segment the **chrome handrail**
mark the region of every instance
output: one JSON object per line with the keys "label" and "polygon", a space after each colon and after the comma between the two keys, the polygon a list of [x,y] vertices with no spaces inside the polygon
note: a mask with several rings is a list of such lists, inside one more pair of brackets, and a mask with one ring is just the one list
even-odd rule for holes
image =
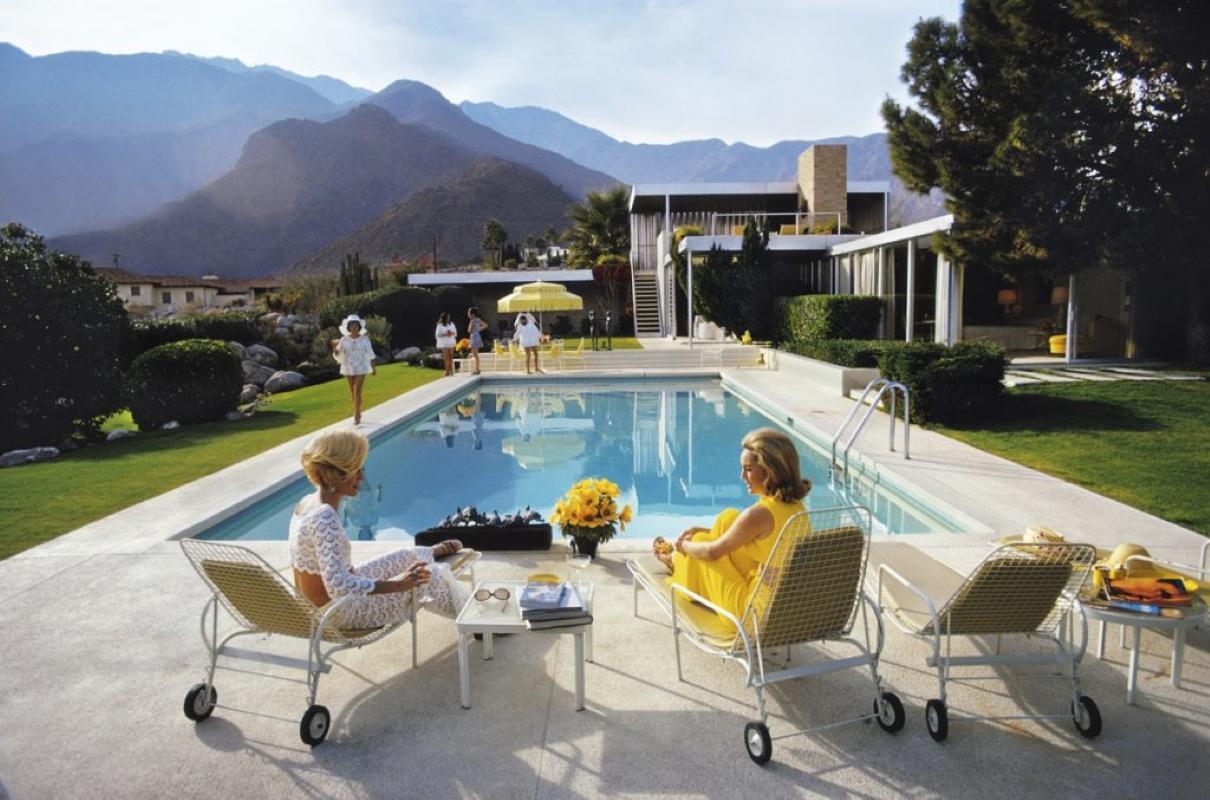
{"label": "chrome handrail", "polygon": [[837,447],[841,438],[851,423],[857,411],[865,402],[870,393],[877,387],[877,393],[846,442],[842,455],[844,473],[848,474],[848,458],[851,447],[867,423],[871,415],[886,394],[890,391],[890,418],[888,446],[891,453],[895,451],[894,442],[897,393],[902,393],[904,414],[904,459],[910,459],[910,392],[904,384],[884,377],[872,379],[867,385],[863,393],[850,410],[832,438],[831,447],[832,456],[831,465],[834,470],[837,465]]}

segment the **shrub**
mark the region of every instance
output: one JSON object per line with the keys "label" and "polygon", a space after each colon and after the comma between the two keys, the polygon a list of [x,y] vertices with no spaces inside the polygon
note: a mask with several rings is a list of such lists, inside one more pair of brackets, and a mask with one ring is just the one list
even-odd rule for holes
{"label": "shrub", "polygon": [[787,342],[780,348],[788,352],[846,367],[863,368],[871,368],[878,367],[878,360],[883,353],[901,343],[889,340],[870,340],[825,339],[821,340]]}
{"label": "shrub", "polygon": [[198,338],[195,334],[192,325],[185,319],[149,319],[137,321],[133,324],[134,344],[134,354],[139,354],[161,345],[193,338]]}
{"label": "shrub", "polygon": [[113,285],[76,256],[47,250],[41,237],[16,224],[0,226],[0,352],[4,365],[0,370],[0,450],[55,443],[74,433],[95,434],[103,420],[126,404],[122,372],[131,347],[129,320]]}
{"label": "shrub", "polygon": [[185,424],[220,419],[228,412],[236,408],[244,381],[240,362],[234,351],[225,343],[207,339],[190,339],[158,346],[142,354],[133,362],[130,373],[131,411],[133,419],[141,429],[155,429],[172,420]]}
{"label": "shrub", "polygon": [[363,294],[338,298],[328,303],[319,313],[321,326],[334,327],[349,314],[355,313],[363,317],[376,316],[384,317],[391,327],[390,347],[395,348],[414,345],[424,347],[432,345],[438,313],[434,297],[428,290],[417,287],[393,287]]}
{"label": "shrub", "polygon": [[875,336],[882,312],[883,302],[879,297],[870,296],[816,295],[801,295],[778,299],[776,315],[779,341],[811,341],[825,339],[871,339]]}
{"label": "shrub", "polygon": [[194,338],[205,338],[226,341],[235,341],[247,346],[261,341],[262,331],[257,321],[257,311],[227,311],[223,313],[200,315],[190,320],[195,334]]}
{"label": "shrub", "polygon": [[275,333],[271,333],[265,336],[261,344],[273,350],[278,356],[278,364],[280,369],[289,369],[307,359],[309,355],[309,348],[299,344],[291,337]]}
{"label": "shrub", "polygon": [[883,375],[908,387],[911,399],[911,421],[919,423],[927,421],[948,424],[961,423],[995,412],[1003,393],[1002,383],[1005,365],[1003,351],[996,346],[978,342],[962,342],[951,348],[932,342],[897,343],[886,351],[878,361]]}

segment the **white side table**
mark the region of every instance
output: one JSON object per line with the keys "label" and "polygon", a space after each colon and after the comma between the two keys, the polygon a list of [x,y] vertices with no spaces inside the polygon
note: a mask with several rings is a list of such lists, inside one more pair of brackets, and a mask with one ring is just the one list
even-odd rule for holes
{"label": "white side table", "polygon": [[[576,711],[584,710],[585,704],[585,663],[593,661],[591,623],[585,625],[549,628],[531,631],[521,617],[518,599],[527,582],[523,581],[493,580],[475,584],[472,595],[457,617],[460,700],[463,708],[470,709],[469,644],[475,633],[483,635],[483,660],[491,660],[493,656],[493,634],[557,634],[572,635],[574,642],[575,664],[575,689]],[[475,600],[474,595],[480,588],[492,591],[498,588],[506,588],[510,596],[506,602],[494,598],[484,601]],[[587,610],[591,613],[594,589],[590,582],[576,585]]]}
{"label": "white side table", "polygon": [[1098,659],[1103,658],[1107,623],[1118,624],[1132,629],[1132,643],[1129,660],[1127,691],[1127,703],[1133,705],[1135,700],[1141,633],[1142,629],[1161,631],[1171,631],[1173,635],[1173,649],[1171,659],[1171,684],[1180,689],[1185,634],[1187,630],[1205,619],[1207,611],[1205,604],[1199,599],[1195,598],[1193,606],[1179,610],[1183,613],[1181,617],[1166,617],[1077,602],[1078,607],[1087,619],[1098,622],[1098,640],[1096,655]]}

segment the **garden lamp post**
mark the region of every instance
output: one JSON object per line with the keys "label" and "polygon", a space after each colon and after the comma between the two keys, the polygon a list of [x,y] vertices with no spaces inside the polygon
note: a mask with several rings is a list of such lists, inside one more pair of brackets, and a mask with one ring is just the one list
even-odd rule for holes
{"label": "garden lamp post", "polygon": [[588,317],[590,325],[590,335],[593,352],[597,351],[597,336],[595,314],[593,310],[588,310]]}

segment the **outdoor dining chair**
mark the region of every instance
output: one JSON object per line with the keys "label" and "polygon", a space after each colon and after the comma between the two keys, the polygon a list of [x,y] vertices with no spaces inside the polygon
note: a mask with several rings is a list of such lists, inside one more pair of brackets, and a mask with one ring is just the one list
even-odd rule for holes
{"label": "outdoor dining chair", "polygon": [[542,355],[543,363],[557,370],[561,368],[562,360],[564,349],[564,340],[555,340]]}
{"label": "outdoor dining chair", "polygon": [[[789,519],[777,536],[769,558],[740,618],[669,579],[666,567],[652,555],[626,561],[633,578],[634,614],[637,618],[639,589],[644,588],[671,620],[678,679],[683,680],[680,647],[681,636],[705,652],[737,662],[745,672],[745,685],[755,690],[758,719],[745,725],[744,744],[749,757],[760,766],[771,760],[773,740],[800,735],[846,723],[875,719],[883,730],[893,734],[904,726],[905,712],[897,695],[883,690],[878,668],[884,637],[876,605],[862,589],[871,529],[870,512],[860,506],[798,513]],[[782,681],[815,676],[852,668],[869,668],[872,681],[873,712],[808,729],[770,736],[764,688]],[[810,643],[835,643],[855,647],[856,655],[815,659],[793,666],[790,647]],[[773,668],[767,664],[770,648],[786,648],[785,662]],[[863,637],[851,635],[860,610]]]}
{"label": "outdoor dining chair", "polygon": [[561,363],[570,369],[573,364],[577,365],[581,368],[586,368],[586,361],[584,356],[585,342],[585,338],[581,337],[577,346],[575,349],[564,349],[561,355]]}
{"label": "outdoor dining chair", "polygon": [[[875,585],[880,607],[897,627],[932,644],[925,665],[938,671],[939,697],[926,702],[925,719],[929,734],[937,743],[947,739],[950,717],[947,702],[947,682],[956,668],[1015,665],[1048,665],[1062,668],[1062,678],[1071,682],[1071,705],[1067,714],[1017,716],[1010,719],[1071,719],[1081,735],[1092,739],[1101,733],[1102,721],[1097,704],[1080,690],[1079,665],[1087,646],[1087,622],[1083,615],[1072,614],[1074,603],[1096,560],[1096,551],[1091,545],[1063,543],[1012,543],[994,549],[967,577],[907,544],[898,542],[877,542],[871,549],[869,574]],[[1053,652],[1001,654],[1002,638],[1013,635],[1039,640],[1053,646]],[[953,637],[994,636],[993,652],[959,656],[952,655]],[[1068,627],[1078,621],[1081,638],[1077,647]],[[1003,719],[1007,717],[973,716],[969,719]],[[1032,678],[1052,677],[1030,673]]]}
{"label": "outdoor dining chair", "polygon": [[[377,641],[401,626],[404,622],[368,629],[341,629],[331,624],[332,615],[349,597],[339,598],[319,609],[262,558],[247,547],[196,539],[183,539],[180,544],[186,556],[212,593],[202,611],[201,630],[209,659],[205,681],[192,687],[185,696],[184,716],[198,723],[210,717],[219,699],[214,677],[220,655],[232,639],[251,634],[276,635],[307,640],[307,708],[300,721],[300,738],[312,747],[325,741],[332,718],[327,708],[316,703],[320,675],[330,671],[329,660],[334,653],[350,648],[359,648]],[[482,554],[465,548],[447,561],[455,575],[467,574],[474,583],[473,565]],[[416,594],[413,589],[411,622],[412,667],[417,665]],[[236,624],[236,629],[219,638],[218,618],[220,605]],[[227,651],[228,658],[239,656]]]}

